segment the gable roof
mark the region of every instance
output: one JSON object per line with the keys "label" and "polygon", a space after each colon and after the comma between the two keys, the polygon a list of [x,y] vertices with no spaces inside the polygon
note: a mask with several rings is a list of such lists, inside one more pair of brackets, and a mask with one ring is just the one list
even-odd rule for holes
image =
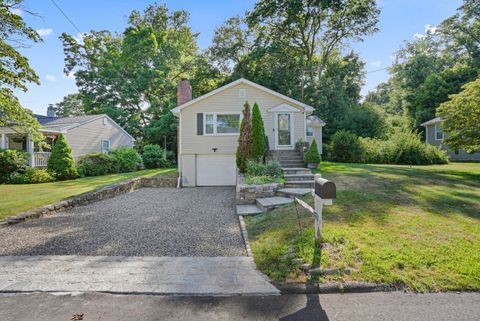
{"label": "gable roof", "polygon": [[85,115],[81,116],[63,117],[51,117],[40,115],[34,115],[38,122],[45,127],[63,127],[67,128],[72,127],[76,125],[80,125],[108,115],[103,114],[98,114],[96,115]]}
{"label": "gable roof", "polygon": [[437,123],[443,122],[444,120],[444,119],[440,117],[436,117],[438,118],[435,118],[426,122],[422,123],[421,126],[425,126],[424,127],[429,125],[433,125]]}
{"label": "gable roof", "polygon": [[314,111],[314,108],[308,105],[301,102],[279,93],[270,89],[248,80],[243,78],[241,78],[228,84],[218,88],[208,93],[194,99],[177,107],[172,109],[172,113],[177,114],[183,109],[189,106],[232,87],[239,84],[246,84],[275,96],[302,107],[308,112]]}
{"label": "gable roof", "polygon": [[316,126],[325,126],[325,122],[317,116],[313,115],[308,115],[306,119],[307,125]]}

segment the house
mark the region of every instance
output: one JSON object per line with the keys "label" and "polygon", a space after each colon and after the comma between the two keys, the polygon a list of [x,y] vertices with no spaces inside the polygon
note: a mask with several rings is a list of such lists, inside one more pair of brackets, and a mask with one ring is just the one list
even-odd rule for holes
{"label": "house", "polygon": [[446,151],[451,161],[480,161],[480,153],[475,153],[471,154],[463,150],[450,150],[447,146],[442,144],[443,139],[448,135],[442,131],[442,126],[443,118],[438,117],[421,124],[425,129],[426,143],[435,146],[440,146],[440,148]]}
{"label": "house", "polygon": [[316,137],[321,151],[322,147],[321,132],[324,124],[320,119],[310,118],[307,126],[307,117],[314,111],[312,107],[248,80],[242,78],[192,100],[192,90],[188,80],[180,80],[177,89],[177,100],[178,106],[172,110],[178,119],[178,169],[180,173],[182,186],[230,186],[236,184],[236,151],[238,143],[240,123],[245,102],[249,102],[250,106],[257,102],[260,109],[270,150],[275,151],[294,150],[296,141],[304,141]]}
{"label": "house", "polygon": [[[107,152],[112,149],[122,146],[134,146],[134,138],[108,116],[104,114],[69,117],[55,117],[52,109],[48,109],[47,116],[39,115],[34,115],[35,117],[42,126],[40,130],[45,137],[47,144],[53,146],[56,137],[60,134],[64,135],[72,150],[72,153],[75,159],[84,154],[99,152]],[[0,149],[9,149],[22,150],[30,153],[29,165],[33,167],[46,167],[50,156],[50,151],[40,151],[34,142],[25,133],[19,132],[13,127],[0,127]]]}

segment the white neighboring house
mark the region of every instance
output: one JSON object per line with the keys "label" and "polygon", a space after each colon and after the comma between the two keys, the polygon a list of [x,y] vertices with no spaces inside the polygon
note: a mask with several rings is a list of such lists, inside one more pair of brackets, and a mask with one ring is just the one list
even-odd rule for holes
{"label": "white neighboring house", "polygon": [[294,150],[296,141],[309,141],[315,136],[320,151],[322,147],[322,126],[326,124],[318,118],[306,118],[312,113],[314,108],[248,80],[242,78],[192,100],[192,89],[187,79],[179,81],[177,92],[177,100],[178,106],[171,111],[178,117],[178,169],[180,173],[182,186],[231,186],[236,184],[236,159],[235,155],[238,143],[239,133],[239,127],[245,102],[249,102],[251,109],[256,102],[261,112],[270,151]]}
{"label": "white neighboring house", "polygon": [[[76,161],[79,156],[90,153],[101,152],[107,153],[112,149],[122,146],[134,147],[134,138],[108,116],[104,114],[67,117],[55,117],[51,109],[46,112],[48,116],[38,115],[34,115],[35,117],[42,126],[41,131],[45,137],[46,142],[53,147],[54,141],[59,134],[63,134],[71,148],[73,155]],[[7,149],[22,150],[30,153],[29,165],[33,167],[46,167],[50,156],[50,151],[40,152],[37,147],[27,134],[21,132],[17,132],[14,127],[0,127],[0,149]]]}

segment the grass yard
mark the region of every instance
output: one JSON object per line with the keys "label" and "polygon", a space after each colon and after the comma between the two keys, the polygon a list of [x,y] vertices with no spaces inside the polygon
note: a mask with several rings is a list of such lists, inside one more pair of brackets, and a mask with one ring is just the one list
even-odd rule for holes
{"label": "grass yard", "polygon": [[176,169],[152,169],[133,172],[91,177],[80,178],[75,180],[61,181],[40,184],[4,185],[0,185],[0,220],[10,216],[35,208],[54,203],[75,195],[91,191],[104,186],[109,185],[137,177],[159,175],[176,174]]}
{"label": "grass yard", "polygon": [[[322,282],[332,280],[353,280],[377,282],[408,287],[418,292],[454,290],[480,290],[480,163],[453,163],[446,165],[416,166],[346,164],[324,162],[321,166],[322,176],[337,183],[337,198],[332,206],[324,207],[323,244],[321,252],[315,250],[313,232],[313,218],[299,206],[298,215],[294,204],[246,220],[252,249],[258,267],[275,281],[286,282],[304,282],[308,280],[299,267],[292,262],[292,258],[303,258],[307,263],[320,262],[322,268],[337,268],[351,273],[340,273],[318,279]],[[313,198],[309,196],[304,199],[313,206]]]}

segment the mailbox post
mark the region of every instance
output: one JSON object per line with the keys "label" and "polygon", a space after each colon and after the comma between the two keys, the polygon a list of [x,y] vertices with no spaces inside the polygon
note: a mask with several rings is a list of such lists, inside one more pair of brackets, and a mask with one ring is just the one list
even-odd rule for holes
{"label": "mailbox post", "polygon": [[333,201],[336,197],[336,187],[334,183],[323,178],[322,178],[320,174],[316,174],[314,181],[314,193],[315,206],[314,210],[315,222],[315,239],[318,245],[322,238],[322,220],[323,222],[322,214],[324,205],[332,205]]}

